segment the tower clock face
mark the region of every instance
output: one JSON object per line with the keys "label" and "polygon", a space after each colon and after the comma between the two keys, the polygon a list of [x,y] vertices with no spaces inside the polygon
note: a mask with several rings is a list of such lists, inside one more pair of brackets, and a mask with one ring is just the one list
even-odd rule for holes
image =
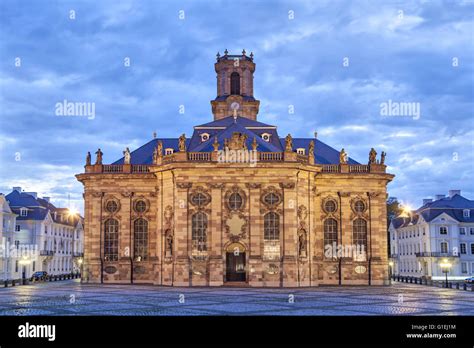
{"label": "tower clock face", "polygon": [[230,108],[233,110],[238,110],[240,108],[240,104],[237,102],[233,102],[232,104],[231,102]]}

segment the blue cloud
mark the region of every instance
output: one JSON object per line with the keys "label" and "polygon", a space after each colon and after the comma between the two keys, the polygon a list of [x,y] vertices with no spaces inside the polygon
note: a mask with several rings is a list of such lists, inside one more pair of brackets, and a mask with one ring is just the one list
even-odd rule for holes
{"label": "blue cloud", "polygon": [[[183,132],[192,133],[192,126],[212,119],[209,101],[215,97],[214,54],[227,48],[230,52],[254,51],[257,68],[255,75],[255,96],[261,100],[260,121],[278,125],[280,133],[303,137],[318,131],[320,139],[336,148],[344,147],[355,158],[363,163],[371,146],[388,153],[387,161],[396,178],[389,186],[389,193],[415,205],[423,198],[455,188],[462,189],[466,197],[474,197],[472,178],[474,174],[474,111],[472,26],[474,5],[468,1],[399,2],[382,4],[378,2],[248,1],[139,1],[76,1],[58,3],[6,0],[0,6],[0,128],[1,146],[0,191],[9,192],[11,186],[23,185],[27,190],[51,196],[58,204],[67,205],[68,196],[80,208],[82,187],[73,176],[81,172],[86,152],[102,147],[106,163],[118,159],[126,146],[133,149],[151,140],[153,130],[163,137],[174,137]],[[96,117],[92,120],[82,117],[59,117],[55,115],[55,104],[63,99],[96,103]],[[389,100],[421,103],[420,119],[380,116],[380,104]],[[288,114],[288,105],[293,105],[296,113]],[[21,58],[21,67],[15,67],[15,58]],[[179,105],[185,105],[185,114],[179,114]],[[130,59],[130,67],[124,66],[124,59]],[[76,19],[69,19],[72,9]],[[346,57],[350,65],[342,66]]]}

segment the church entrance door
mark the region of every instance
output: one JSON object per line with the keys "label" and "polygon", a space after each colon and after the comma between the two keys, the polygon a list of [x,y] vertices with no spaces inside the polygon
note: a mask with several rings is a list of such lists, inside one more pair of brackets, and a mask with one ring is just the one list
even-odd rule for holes
{"label": "church entrance door", "polygon": [[227,247],[226,252],[226,282],[246,282],[246,257],[245,248],[242,244],[238,243],[233,243]]}

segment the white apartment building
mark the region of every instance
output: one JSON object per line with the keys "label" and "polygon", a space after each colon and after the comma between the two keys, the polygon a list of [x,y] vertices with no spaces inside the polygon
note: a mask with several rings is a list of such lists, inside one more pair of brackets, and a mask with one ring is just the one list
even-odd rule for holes
{"label": "white apartment building", "polygon": [[18,257],[10,257],[8,270],[1,279],[15,279],[28,278],[36,271],[45,271],[52,275],[66,274],[80,272],[82,262],[84,233],[83,228],[83,218],[77,214],[71,214],[67,208],[57,208],[49,202],[49,197],[38,198],[36,192],[22,192],[20,187],[14,187],[12,192],[4,197],[9,205],[10,209],[17,216],[14,225],[14,230],[9,236],[8,245],[18,251]]}
{"label": "white apartment building", "polygon": [[9,254],[6,246],[13,242],[12,241],[14,236],[14,231],[16,224],[16,219],[17,215],[13,213],[11,209],[5,196],[0,193],[0,280],[7,279],[11,279],[11,268],[12,270],[11,260],[8,256]]}
{"label": "white apartment building", "polygon": [[441,266],[443,262],[451,265],[448,275],[449,280],[462,280],[474,274],[474,201],[462,197],[460,190],[450,190],[448,198],[443,195],[436,195],[435,200],[425,199],[421,207],[405,216],[400,216],[392,220],[389,227],[391,260],[393,264],[392,271],[393,275],[410,276],[419,278],[423,277],[434,280],[444,280],[446,276]]}

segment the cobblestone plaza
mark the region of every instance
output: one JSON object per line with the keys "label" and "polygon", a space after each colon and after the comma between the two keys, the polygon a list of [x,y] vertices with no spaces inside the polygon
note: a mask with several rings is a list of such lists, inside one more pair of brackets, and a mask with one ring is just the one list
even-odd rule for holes
{"label": "cobblestone plaza", "polygon": [[314,288],[276,289],[223,287],[217,288],[177,288],[140,285],[103,285],[81,284],[77,279],[63,282],[42,283],[0,289],[0,315],[52,315],[56,316],[71,315],[105,315],[134,316],[147,315],[160,316],[233,315],[333,315],[341,316],[394,315],[474,315],[474,292],[398,283],[388,286],[323,287]]}

